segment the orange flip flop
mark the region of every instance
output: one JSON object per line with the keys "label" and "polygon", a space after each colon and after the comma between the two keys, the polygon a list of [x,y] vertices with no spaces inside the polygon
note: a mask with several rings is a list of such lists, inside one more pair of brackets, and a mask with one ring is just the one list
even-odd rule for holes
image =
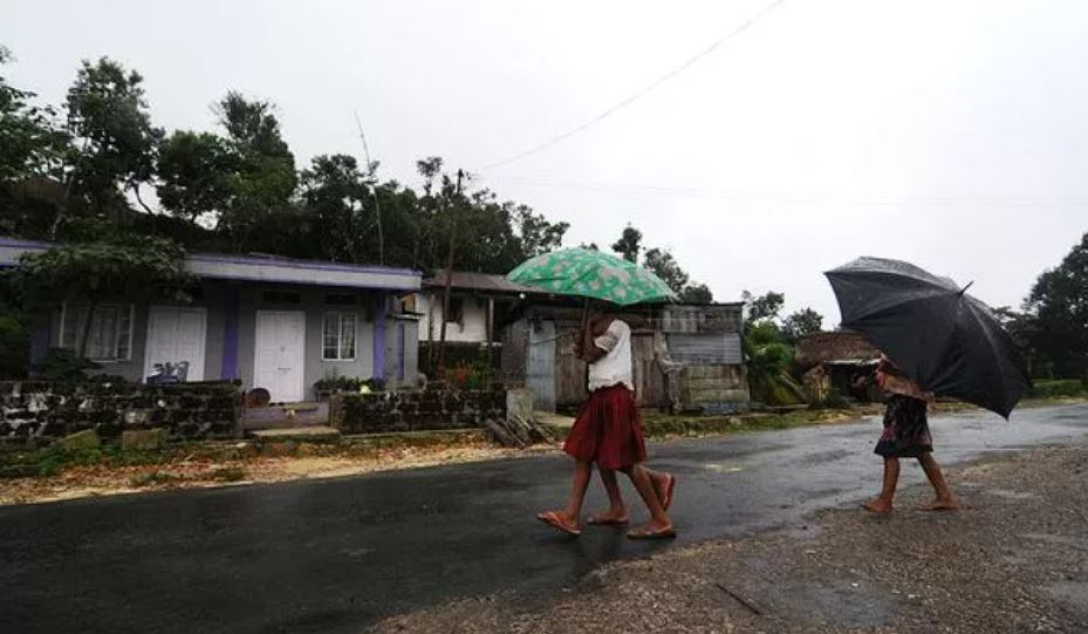
{"label": "orange flip flop", "polygon": [[581,532],[579,529],[571,525],[556,511],[543,512],[537,516],[538,520],[548,524],[566,534],[575,537],[580,536]]}
{"label": "orange flip flop", "polygon": [[660,530],[652,530],[636,529],[627,533],[628,538],[634,540],[649,540],[672,539],[677,537],[674,527],[670,526]]}
{"label": "orange flip flop", "polygon": [[593,516],[588,520],[588,524],[595,526],[626,526],[629,522],[629,518],[625,517],[623,518],[607,519],[603,519],[598,516]]}

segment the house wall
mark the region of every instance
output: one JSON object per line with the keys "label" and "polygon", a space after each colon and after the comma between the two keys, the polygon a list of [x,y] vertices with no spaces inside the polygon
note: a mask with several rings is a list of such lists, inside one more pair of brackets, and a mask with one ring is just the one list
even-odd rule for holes
{"label": "house wall", "polygon": [[[274,311],[303,312],[305,316],[303,387],[305,399],[313,399],[313,383],[326,376],[373,377],[374,320],[378,295],[374,293],[332,288],[282,285],[244,285],[239,288],[239,376],[247,390],[254,386],[256,345],[256,320],[258,311],[265,310]],[[357,318],[356,341],[356,359],[351,361],[322,360],[322,334],[324,315],[328,312],[354,313]],[[270,303],[263,299],[266,290],[297,292],[300,296],[299,304]],[[356,294],[360,302],[355,306],[331,306],[324,304],[327,293]]]}
{"label": "house wall", "polygon": [[[464,303],[463,318],[461,322],[447,322],[446,341],[458,343],[482,343],[487,341],[487,299],[455,292],[451,296],[461,298]],[[422,313],[419,324],[420,342],[439,342],[443,311],[443,298],[441,292],[430,291],[420,293],[417,298],[417,311]]]}
{"label": "house wall", "polygon": [[[331,375],[371,378],[374,374],[375,321],[381,296],[378,292],[339,288],[208,281],[202,285],[204,298],[187,305],[206,308],[206,333],[204,380],[240,379],[245,389],[254,388],[256,329],[256,319],[258,310],[275,310],[303,312],[305,316],[303,367],[304,398],[313,399],[313,384],[320,379]],[[414,320],[405,320],[386,315],[384,332],[384,376],[393,387],[401,384],[414,385],[417,380],[418,345],[418,326]],[[104,363],[101,372],[120,376],[135,382],[144,380],[150,305],[168,305],[169,301],[135,306],[130,360]],[[356,358],[350,361],[322,360],[324,314],[328,312],[354,313],[357,319],[356,338]],[[230,354],[226,347],[228,340],[227,329],[232,293],[237,295],[237,327],[234,371],[223,362]],[[299,304],[267,303],[263,296],[266,290],[298,292],[300,297]],[[355,295],[359,298],[356,306],[333,306],[325,304],[325,296],[330,293]],[[56,311],[52,317],[49,332],[50,346],[60,346],[61,311]]]}

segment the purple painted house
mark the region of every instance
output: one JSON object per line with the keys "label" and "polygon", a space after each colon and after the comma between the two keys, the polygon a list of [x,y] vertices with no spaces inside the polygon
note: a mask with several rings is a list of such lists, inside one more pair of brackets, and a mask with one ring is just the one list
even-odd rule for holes
{"label": "purple painted house", "polygon": [[[400,313],[397,297],[420,290],[421,273],[405,269],[295,260],[276,257],[232,256],[192,253],[186,257],[186,266],[199,282],[189,291],[190,301],[180,302],[168,296],[140,304],[118,302],[97,307],[92,317],[86,355],[103,365],[103,372],[137,380],[152,380],[165,375],[185,381],[241,379],[246,388],[260,387],[268,389],[274,402],[295,402],[313,399],[313,383],[328,376],[383,378],[390,387],[417,381],[418,317]],[[32,345],[32,358],[39,358],[51,347],[76,348],[87,307],[61,303],[51,318],[36,325]],[[0,267],[14,267],[23,253],[45,251],[50,244],[0,237]]]}

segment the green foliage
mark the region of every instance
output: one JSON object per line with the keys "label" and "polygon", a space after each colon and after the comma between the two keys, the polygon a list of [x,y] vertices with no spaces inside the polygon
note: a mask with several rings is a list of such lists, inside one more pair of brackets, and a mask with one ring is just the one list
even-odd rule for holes
{"label": "green foliage", "polygon": [[637,229],[629,224],[624,230],[619,240],[612,245],[612,249],[626,260],[632,262],[637,262],[641,249],[642,233]]}
{"label": "green foliage", "polygon": [[11,313],[0,313],[0,380],[24,378],[29,360],[29,334],[24,324],[17,314]]}
{"label": "green foliage", "polygon": [[818,333],[822,331],[823,317],[811,308],[806,308],[795,312],[784,319],[782,326],[782,331],[786,339],[791,343],[795,345],[807,335]]}
{"label": "green foliage", "polygon": [[1039,277],[1030,294],[1026,306],[1033,319],[1031,324],[1016,324],[1024,328],[1019,333],[1042,359],[1053,367],[1053,373],[1060,377],[1083,379],[1088,376],[1088,232],[1063,260],[1057,268],[1045,272]]}
{"label": "green foliage", "polygon": [[705,305],[713,303],[713,293],[706,284],[697,283],[687,285],[680,293],[679,301],[690,304]]}
{"label": "green foliage", "polygon": [[689,276],[678,264],[671,252],[658,248],[652,248],[645,251],[643,266],[652,272],[665,282],[678,295],[683,292],[689,281]]}
{"label": "green foliage", "polygon": [[99,214],[118,214],[129,208],[120,191],[127,190],[139,195],[139,185],[150,181],[154,172],[156,151],[164,132],[152,126],[140,74],[123,68],[120,64],[104,57],[94,63],[84,61],[67,96],[68,127],[80,148],[71,177],[74,181],[75,190],[88,198],[92,212]]}
{"label": "green foliage", "polygon": [[1085,396],[1088,392],[1088,388],[1083,381],[1076,380],[1053,380],[1049,381],[1037,381],[1033,383],[1032,396],[1043,398]]}
{"label": "green foliage", "polygon": [[[141,74],[106,58],[82,64],[67,95],[63,125],[55,122],[52,110],[31,105],[32,94],[9,86],[0,76],[0,235],[74,242],[114,241],[116,235],[142,234],[168,238],[189,249],[241,253],[262,252],[292,257],[356,263],[383,263],[432,271],[444,267],[451,230],[457,225],[454,263],[458,269],[504,274],[526,259],[561,246],[568,224],[550,221],[526,206],[502,199],[489,190],[473,188],[468,178],[461,192],[438,156],[419,161],[424,186],[416,190],[392,181],[380,183],[375,176],[376,164],[363,166],[347,155],[319,155],[299,173],[272,103],[229,92],[214,107],[221,132],[175,131],[168,135],[152,125]],[[154,184],[162,213],[139,213],[128,201],[134,199],[147,212],[151,211],[140,198],[141,190]],[[378,208],[384,240],[378,238]],[[0,63],[8,58],[6,51],[0,51]]]}
{"label": "green foliage", "polygon": [[224,209],[230,200],[239,166],[239,159],[226,140],[212,133],[199,133],[188,131],[176,131],[165,139],[160,149],[158,164],[159,183],[157,193],[161,205],[173,215],[193,222],[202,216]]}
{"label": "green foliage", "polygon": [[[643,253],[642,266],[653,273],[667,284],[681,302],[696,304],[708,304],[713,302],[713,296],[708,286],[691,282],[689,275],[684,271],[669,250],[655,247],[642,251],[642,232],[628,224],[617,242],[612,245],[612,249],[628,261],[638,263],[639,253]],[[597,250],[597,244],[590,244],[587,248]]]}
{"label": "green foliage", "polygon": [[748,290],[742,292],[742,298],[746,305],[746,315],[745,320],[747,324],[776,319],[784,305],[785,299],[784,294],[771,291],[762,296],[757,297],[752,295]]}
{"label": "green foliage", "polygon": [[101,365],[75,353],[70,350],[57,348],[53,348],[35,365],[35,374],[37,378],[44,381],[63,382],[82,382],[88,380],[90,372],[101,369]]}
{"label": "green foliage", "polygon": [[184,254],[181,248],[169,241],[158,237],[136,236],[117,242],[105,241],[58,246],[41,253],[30,253],[22,255],[16,274],[17,283],[30,307],[52,308],[65,301],[85,303],[88,307],[79,339],[79,356],[84,356],[89,337],[88,333],[94,308],[103,301],[111,299],[135,300],[146,297],[156,288],[165,285],[182,285],[190,279],[184,268]]}
{"label": "green foliage", "polygon": [[774,406],[802,404],[807,402],[803,387],[791,374],[795,352],[788,338],[776,321],[785,299],[783,294],[771,291],[760,297],[753,297],[751,293],[744,291],[744,298],[747,303],[743,346],[748,365],[749,386],[753,400]]}

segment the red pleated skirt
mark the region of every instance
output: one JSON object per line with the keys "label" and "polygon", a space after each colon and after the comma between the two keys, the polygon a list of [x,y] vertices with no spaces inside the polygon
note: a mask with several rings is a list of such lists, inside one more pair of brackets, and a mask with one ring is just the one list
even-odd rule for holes
{"label": "red pleated skirt", "polygon": [[633,392],[623,384],[594,391],[583,406],[564,444],[564,451],[578,460],[596,462],[602,469],[622,469],[644,462],[647,456],[643,432]]}

